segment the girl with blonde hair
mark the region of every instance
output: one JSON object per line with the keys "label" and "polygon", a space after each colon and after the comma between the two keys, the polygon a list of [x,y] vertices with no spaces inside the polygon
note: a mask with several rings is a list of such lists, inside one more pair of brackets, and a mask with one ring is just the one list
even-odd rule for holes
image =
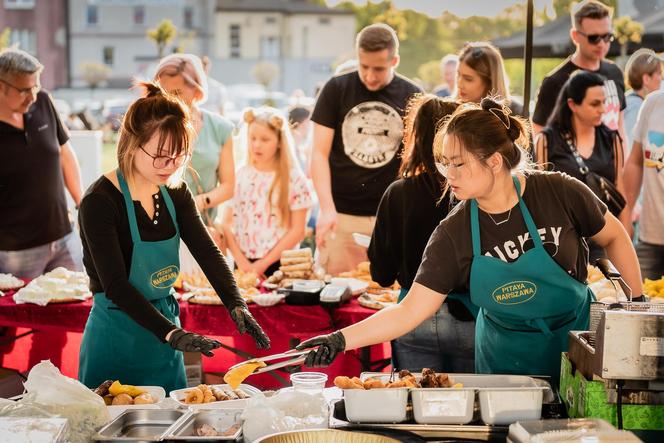
{"label": "girl with blonde hair", "polygon": [[239,269],[248,272],[254,272],[260,276],[268,276],[278,269],[281,251],[296,247],[304,239],[307,213],[312,204],[312,197],[305,177],[292,153],[292,137],[286,120],[275,108],[265,107],[254,110],[250,108],[245,111],[243,116],[247,131],[247,164],[238,169],[234,198],[224,213],[223,229],[230,250]]}

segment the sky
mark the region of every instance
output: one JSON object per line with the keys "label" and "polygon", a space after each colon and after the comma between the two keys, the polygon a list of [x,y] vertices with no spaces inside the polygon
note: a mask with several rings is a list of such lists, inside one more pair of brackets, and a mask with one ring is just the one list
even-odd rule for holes
{"label": "sky", "polygon": [[[524,2],[517,0],[392,0],[396,7],[400,9],[412,9],[426,14],[432,17],[438,17],[445,9],[461,17],[466,17],[474,15],[479,15],[492,16],[497,14],[507,7],[514,4]],[[535,8],[540,9],[544,6],[550,4],[552,0],[535,0]],[[327,3],[332,6],[337,4],[342,0],[327,0]],[[367,0],[351,0],[358,4],[364,4]],[[381,0],[374,0],[375,3]]]}

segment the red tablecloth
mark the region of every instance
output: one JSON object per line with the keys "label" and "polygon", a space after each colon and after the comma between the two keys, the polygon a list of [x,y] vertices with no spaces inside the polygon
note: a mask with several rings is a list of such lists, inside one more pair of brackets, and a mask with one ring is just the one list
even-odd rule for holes
{"label": "red tablecloth", "polygon": [[[291,348],[296,342],[350,325],[372,315],[375,311],[362,307],[354,300],[340,308],[329,311],[319,306],[296,306],[281,304],[270,307],[261,307],[254,304],[249,305],[251,311],[273,342],[270,351],[257,350],[251,338],[239,335],[224,306],[193,305],[187,302],[180,302],[182,324],[185,329],[217,337],[226,345],[254,356],[265,355],[281,352]],[[32,348],[16,343],[7,345],[0,349],[3,354],[31,352],[26,367],[14,367],[24,371],[44,358],[49,358],[67,368],[64,372],[71,376],[76,376],[80,338],[93,301],[50,305],[43,307],[31,304],[16,305],[11,296],[0,297],[0,326],[5,326],[34,329],[39,331],[32,336]],[[361,367],[358,353],[350,351],[338,358],[334,365],[324,371],[331,375],[358,375]],[[222,372],[244,358],[230,352],[219,350],[212,359],[205,358],[203,362],[204,371]],[[252,383],[262,387],[275,387],[275,379],[268,375],[252,377]],[[370,358],[374,360],[389,357],[389,348],[381,345],[372,348]],[[4,364],[8,367],[8,355],[4,355]]]}

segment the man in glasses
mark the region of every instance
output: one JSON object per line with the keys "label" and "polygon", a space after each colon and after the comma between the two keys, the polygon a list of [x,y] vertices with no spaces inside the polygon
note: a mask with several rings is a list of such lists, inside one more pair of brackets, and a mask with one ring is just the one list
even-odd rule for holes
{"label": "man in glasses", "polygon": [[43,67],[38,60],[26,52],[16,49],[8,49],[0,52],[0,215],[0,273],[10,273],[22,278],[32,279],[59,266],[74,270],[81,270],[81,246],[77,235],[73,233],[68,212],[64,188],[67,188],[77,206],[81,196],[80,170],[76,157],[70,145],[68,134],[60,120],[48,93],[40,90],[39,78]]}
{"label": "man in glasses", "polygon": [[625,98],[625,89],[623,73],[618,66],[605,58],[614,39],[612,32],[612,9],[596,0],[586,0],[572,6],[571,12],[572,26],[570,36],[576,47],[574,54],[553,70],[541,83],[532,119],[534,134],[538,133],[547,123],[563,85],[574,71],[581,69],[597,73],[605,77],[605,105],[606,111],[602,120],[610,129],[618,130],[624,141],[623,116],[623,111],[626,105]]}

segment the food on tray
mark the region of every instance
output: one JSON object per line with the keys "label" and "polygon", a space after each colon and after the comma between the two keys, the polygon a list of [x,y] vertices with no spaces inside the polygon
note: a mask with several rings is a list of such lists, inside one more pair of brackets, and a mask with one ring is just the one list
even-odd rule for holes
{"label": "food on tray", "polygon": [[600,269],[592,265],[588,265],[588,273],[587,280],[588,284],[594,283],[601,280],[605,279],[605,278],[604,274],[600,271]]}
{"label": "food on tray", "polygon": [[451,376],[445,373],[436,373],[431,369],[423,368],[419,383],[415,375],[407,370],[400,371],[397,379],[393,381],[385,380],[375,377],[370,377],[363,380],[356,377],[337,376],[334,380],[334,385],[342,389],[358,389],[363,390],[391,388],[401,388],[405,387],[410,388],[461,388],[464,386],[460,383],[455,383]]}
{"label": "food on tray", "polygon": [[266,366],[266,364],[262,361],[252,361],[250,360],[245,363],[241,365],[235,367],[231,369],[225,374],[223,378],[224,382],[228,384],[232,389],[236,390],[245,379],[255,371],[255,370]]}
{"label": "food on tray", "polygon": [[219,387],[202,384],[185,392],[184,404],[197,404],[210,403],[218,401],[236,400],[249,398],[249,395],[241,389],[223,389]]}
{"label": "food on tray", "polygon": [[422,373],[422,377],[420,381],[421,388],[460,388],[464,386],[459,383],[455,383],[453,379],[448,374],[444,373],[437,373],[431,369],[423,368]]}
{"label": "food on tray", "polygon": [[23,287],[25,283],[20,279],[11,274],[7,273],[0,273],[0,290],[5,291],[14,290]]}
{"label": "food on tray", "polygon": [[310,248],[301,248],[303,249],[286,250],[281,252],[280,265],[279,271],[277,271],[264,282],[270,285],[277,285],[281,287],[285,287],[290,285],[294,279],[323,279],[324,273],[320,271],[315,271],[312,252]]}
{"label": "food on tray", "polygon": [[[201,270],[197,270],[190,273],[181,273],[182,281],[182,287],[186,289],[189,288],[212,288],[210,282]],[[245,272],[238,269],[234,271],[234,276],[237,284],[240,289],[247,289],[254,288],[258,285],[259,281],[257,274],[250,272]]]}
{"label": "food on tray", "polygon": [[396,282],[390,287],[383,287],[372,280],[370,273],[370,262],[366,261],[358,264],[355,270],[340,273],[338,277],[347,278],[354,278],[368,282],[369,285],[366,292],[370,294],[382,294],[391,291],[396,291],[400,289],[400,285]]}
{"label": "food on tray", "polygon": [[366,293],[361,295],[358,299],[358,303],[362,306],[372,309],[376,309],[379,310],[393,305],[397,303],[398,297],[398,291],[389,290],[382,293],[376,294]]}
{"label": "food on tray", "polygon": [[[187,284],[184,285],[187,290],[188,291],[183,294],[182,299],[191,303],[209,305],[222,305],[223,303],[214,289],[210,287],[204,288],[199,288],[191,287]],[[240,294],[247,303],[251,303],[253,300],[253,296],[260,293],[258,289],[254,287],[247,289],[240,288]]]}
{"label": "food on tray", "polygon": [[245,272],[238,269],[234,273],[237,284],[239,288],[244,289],[255,289],[259,282],[258,275],[253,272]]}
{"label": "food on tray", "polygon": [[645,294],[650,297],[657,298],[664,298],[664,277],[657,280],[651,280],[647,278],[644,281],[643,289]]}
{"label": "food on tray", "polygon": [[28,303],[32,303],[44,306],[50,303],[62,303],[67,302],[82,301],[92,297],[89,287],[89,279],[86,274],[82,272],[70,271],[62,267],[59,267],[33,280],[24,287],[16,292],[13,297],[16,304]]}
{"label": "food on tray", "polygon": [[219,431],[214,427],[206,423],[195,428],[196,436],[204,437],[223,436],[231,436],[235,434],[240,428],[241,424],[235,424],[223,431]]}
{"label": "food on tray", "polygon": [[94,389],[95,393],[103,398],[106,405],[140,405],[151,404],[155,403],[155,399],[144,389],[131,385],[122,385],[119,381],[107,380]]}

